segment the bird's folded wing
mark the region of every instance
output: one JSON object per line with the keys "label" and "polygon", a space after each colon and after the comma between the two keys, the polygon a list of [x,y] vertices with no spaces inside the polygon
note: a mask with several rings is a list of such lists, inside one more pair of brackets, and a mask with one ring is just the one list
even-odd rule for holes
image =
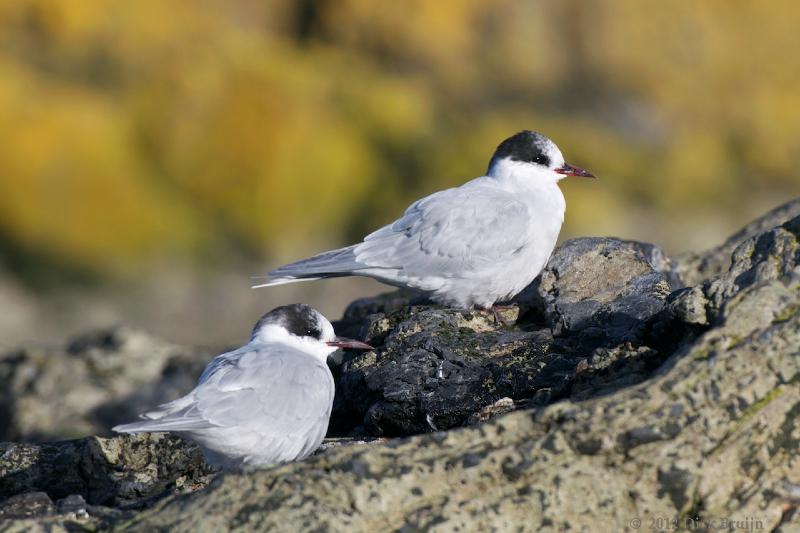
{"label": "bird's folded wing", "polygon": [[196,411],[204,419],[216,426],[257,426],[278,434],[305,432],[329,414],[333,399],[334,389],[333,379],[326,365],[313,357],[285,346],[274,346],[245,353],[236,363],[222,367],[195,391]]}
{"label": "bird's folded wing", "polygon": [[267,432],[277,435],[286,435],[308,432],[330,413],[334,392],[334,383],[327,366],[313,357],[283,345],[264,345],[257,349],[235,351],[216,358],[208,365],[197,387],[187,396],[158,408],[176,408],[172,410],[153,411],[157,418],[117,427],[123,431],[195,431],[218,427],[255,427],[260,432]]}
{"label": "bird's folded wing", "polygon": [[370,234],[354,250],[358,262],[370,267],[399,269],[412,276],[439,275],[468,276],[488,265],[507,260],[531,241],[529,207],[510,193],[493,187],[484,186],[468,188],[455,188],[439,192],[422,199],[411,205],[399,220]]}
{"label": "bird's folded wing", "polygon": [[[176,425],[186,429],[200,429],[214,426],[197,411],[195,391],[175,400],[161,404],[139,416],[146,421],[120,426],[131,429],[157,431],[174,429]],[[214,358],[205,368],[198,381],[200,386],[216,374],[231,366],[235,366],[239,359],[249,351],[240,349],[222,354]]]}

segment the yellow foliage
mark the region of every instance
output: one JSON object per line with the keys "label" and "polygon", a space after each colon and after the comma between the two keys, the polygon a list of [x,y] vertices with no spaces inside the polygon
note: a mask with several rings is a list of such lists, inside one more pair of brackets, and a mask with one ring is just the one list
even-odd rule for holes
{"label": "yellow foliage", "polygon": [[537,129],[554,138],[571,162],[588,167],[604,179],[590,184],[569,184],[568,233],[626,232],[626,211],[651,212],[659,218],[710,208],[736,213],[754,190],[800,192],[797,170],[800,153],[800,60],[796,27],[800,5],[794,2],[610,0],[606,2],[554,1],[407,0],[402,2],[290,0],[105,1],[95,0],[22,0],[0,4],[0,234],[15,249],[36,250],[58,262],[105,274],[124,273],[172,256],[207,258],[232,253],[287,256],[348,240],[396,216],[415,197],[481,174],[496,143],[523,127]]}

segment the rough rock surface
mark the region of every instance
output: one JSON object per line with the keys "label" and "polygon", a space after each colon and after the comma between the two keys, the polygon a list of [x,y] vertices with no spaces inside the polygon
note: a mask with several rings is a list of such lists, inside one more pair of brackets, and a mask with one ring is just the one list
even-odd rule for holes
{"label": "rough rock surface", "polygon": [[587,238],[571,240],[559,247],[541,276],[518,299],[525,312],[515,327],[508,327],[488,312],[456,310],[427,305],[412,305],[408,295],[394,294],[354,303],[337,326],[348,334],[364,337],[378,350],[352,356],[335,369],[337,389],[332,431],[394,436],[410,435],[460,426],[483,409],[506,397],[523,406],[543,405],[568,396],[585,397],[642,381],[665,356],[649,339],[649,322],[663,311],[672,288],[678,288],[669,259],[655,246],[616,239]]}
{"label": "rough rock surface", "polygon": [[[230,474],[219,479],[204,492],[173,498],[126,524],[132,530],[144,531],[155,527],[188,530],[201,524],[211,528],[336,530],[513,530],[564,531],[635,530],[663,519],[678,519],[685,529],[719,529],[720,520],[736,521],[769,531],[796,531],[800,512],[800,270],[788,266],[797,263],[800,217],[776,230],[783,238],[766,247],[763,234],[740,246],[765,252],[739,255],[723,278],[739,281],[733,294],[723,301],[709,331],[678,348],[647,382],[579,403],[565,401],[537,409],[515,412],[476,427],[392,441],[383,445],[335,450],[302,463],[250,474]],[[741,272],[757,273],[742,278]]]}
{"label": "rough rock surface", "polygon": [[107,439],[94,437],[48,444],[0,443],[0,521],[12,518],[37,518],[107,526],[112,521],[131,515],[134,510],[170,493],[190,491],[206,486],[213,471],[205,464],[199,447],[179,438],[162,434],[144,434]]}
{"label": "rough rock surface", "polygon": [[386,315],[373,315],[366,340],[380,349],[355,355],[338,368],[337,391],[333,431],[363,425],[362,430],[371,435],[401,436],[460,426],[474,413],[504,397],[536,400],[544,404],[554,395],[562,395],[581,357],[551,349],[552,337],[546,332],[528,332],[506,328],[496,323],[492,313],[412,306]]}
{"label": "rough rock surface", "polygon": [[28,347],[0,355],[0,440],[41,441],[80,437],[93,434],[109,434],[109,428],[116,424],[132,420],[140,413],[158,403],[172,399],[190,389],[210,357],[207,350],[192,350],[161,341],[141,332],[122,327],[104,331],[93,332],[76,339],[62,349]]}
{"label": "rough rock surface", "polygon": [[[195,530],[459,531],[512,530],[556,531],[713,530],[745,529],[783,532],[800,531],[800,216],[775,219],[789,208],[758,221],[727,249],[728,262],[671,262],[653,246],[614,239],[577,239],[558,248],[544,273],[520,301],[520,319],[513,324],[498,323],[491,313],[442,309],[397,293],[354,303],[337,326],[338,332],[365,337],[378,348],[370,353],[342,354],[333,365],[338,380],[334,432],[354,435],[411,436],[327,449],[303,462],[263,470],[225,473],[201,490],[177,495],[179,485],[201,486],[207,475],[181,440],[147,441],[146,453],[108,453],[97,449],[137,449],[136,438],[90,439],[40,446],[0,444],[0,529],[111,527],[124,531]],[[82,459],[59,471],[59,448]],[[139,493],[129,489],[131,479],[144,484]]]}
{"label": "rough rock surface", "polygon": [[606,238],[582,238],[568,241],[556,250],[542,274],[518,299],[538,309],[557,336],[577,336],[599,345],[615,345],[625,342],[640,342],[647,321],[662,310],[666,297],[675,289],[680,287],[680,281],[673,277],[671,262],[660,249],[652,245],[637,242]]}

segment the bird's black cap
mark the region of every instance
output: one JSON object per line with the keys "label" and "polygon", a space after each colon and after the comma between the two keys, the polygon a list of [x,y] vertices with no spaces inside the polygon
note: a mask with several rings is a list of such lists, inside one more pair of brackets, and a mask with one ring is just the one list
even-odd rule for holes
{"label": "bird's black cap", "polygon": [[263,326],[272,324],[281,326],[294,335],[322,339],[323,333],[319,319],[320,313],[310,306],[305,304],[292,304],[275,308],[261,317],[254,327],[253,334],[260,330]]}
{"label": "bird's black cap", "polygon": [[544,166],[549,166],[551,162],[550,157],[548,154],[553,144],[551,140],[540,133],[528,130],[524,130],[502,141],[496,150],[489,164],[490,168],[497,159],[508,158],[515,161],[540,164]]}

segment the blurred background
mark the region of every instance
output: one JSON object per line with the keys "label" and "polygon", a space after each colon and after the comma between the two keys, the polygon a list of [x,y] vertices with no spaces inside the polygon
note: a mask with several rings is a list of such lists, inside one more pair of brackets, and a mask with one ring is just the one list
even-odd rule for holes
{"label": "blurred background", "polygon": [[800,192],[800,64],[797,2],[608,0],[497,1],[459,0],[375,2],[371,0],[214,0],[176,1],[17,0],[0,4],[0,348],[24,342],[56,343],[83,328],[128,323],[175,341],[196,344],[227,344],[244,340],[257,316],[274,305],[304,300],[336,319],[350,300],[386,289],[368,280],[336,280],[252,291],[250,278],[292,259],[351,242],[399,215],[412,199],[482,174],[497,143],[520,129],[537,129],[555,140],[569,161],[592,170],[601,180],[561,182],[569,205],[563,236],[610,235],[658,243],[670,254],[712,246],[753,217]]}

